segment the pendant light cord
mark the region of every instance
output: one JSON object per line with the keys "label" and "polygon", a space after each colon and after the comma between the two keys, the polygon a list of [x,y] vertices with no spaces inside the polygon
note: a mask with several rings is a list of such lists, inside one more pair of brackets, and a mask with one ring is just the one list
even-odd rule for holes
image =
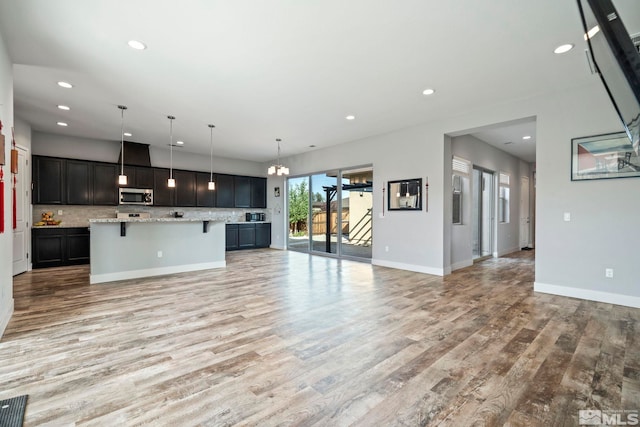
{"label": "pendant light cord", "polygon": [[118,107],[121,111],[121,175],[124,175],[124,112],[127,108],[126,106],[122,105],[118,105]]}
{"label": "pendant light cord", "polygon": [[170,121],[170,179],[173,179],[172,170],[172,149],[173,145],[172,138],[172,126],[173,120],[176,118],[173,116],[168,116],[168,117]]}
{"label": "pendant light cord", "polygon": [[216,127],[212,124],[209,124],[210,132],[210,182],[213,182],[213,128]]}

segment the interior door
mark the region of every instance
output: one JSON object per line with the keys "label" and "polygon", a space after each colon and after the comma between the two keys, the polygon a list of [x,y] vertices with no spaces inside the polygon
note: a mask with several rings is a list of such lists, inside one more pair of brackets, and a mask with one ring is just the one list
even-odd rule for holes
{"label": "interior door", "polygon": [[30,197],[29,193],[30,189],[30,181],[28,178],[30,174],[27,161],[28,155],[28,151],[18,146],[18,173],[16,176],[16,228],[13,232],[13,276],[27,271],[28,267],[28,257],[30,237],[29,235]]}
{"label": "interior door", "polygon": [[520,248],[530,247],[530,216],[529,209],[530,211],[529,196],[529,178],[525,176],[521,177],[520,200],[520,229],[519,233],[520,239]]}

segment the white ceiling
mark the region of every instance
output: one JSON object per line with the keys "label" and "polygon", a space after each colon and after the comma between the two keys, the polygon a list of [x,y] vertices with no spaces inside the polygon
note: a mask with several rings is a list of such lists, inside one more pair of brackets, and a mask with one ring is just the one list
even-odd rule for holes
{"label": "white ceiling", "polygon": [[[321,148],[430,121],[480,110],[490,105],[593,83],[584,58],[582,32],[576,3],[572,0],[444,0],[316,0],[247,0],[243,1],[191,0],[180,2],[165,0],[0,0],[0,28],[14,64],[15,113],[38,131],[109,140],[120,139],[120,112],[115,106],[126,104],[125,128],[133,133],[132,141],[166,146],[168,139],[168,114],[175,115],[174,138],[185,140],[185,151],[209,153],[209,123],[215,124],[214,141],[216,155],[259,161],[272,160],[276,152],[275,138],[282,138],[282,156]],[[619,11],[631,33],[640,32],[640,1],[616,0]],[[482,130],[474,135],[509,150],[504,141],[521,139],[517,124],[504,129]],[[577,47],[565,55],[555,55],[551,51],[561,43],[574,43]],[[149,49],[137,52],[126,45],[131,38],[145,42]],[[73,89],[62,89],[55,84],[61,79],[75,84]],[[429,98],[421,94],[428,86],[437,90]],[[72,111],[57,110],[58,103],[70,106]],[[65,129],[56,125],[58,120],[70,124]],[[344,120],[347,114],[356,115],[355,121]]]}

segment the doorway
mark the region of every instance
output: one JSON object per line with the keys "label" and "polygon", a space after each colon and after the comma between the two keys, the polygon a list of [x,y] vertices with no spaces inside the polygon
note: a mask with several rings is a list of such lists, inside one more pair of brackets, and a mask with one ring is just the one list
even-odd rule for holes
{"label": "doorway", "polygon": [[494,200],[494,172],[475,166],[473,167],[472,201],[472,250],[473,260],[480,260],[492,256],[493,252],[493,224],[494,216],[493,212]]}
{"label": "doorway", "polygon": [[18,173],[16,176],[16,205],[15,209],[16,217],[16,226],[13,232],[13,266],[12,270],[14,276],[27,271],[29,259],[28,255],[30,244],[29,222],[30,212],[30,200],[29,196],[30,186],[30,172],[28,169],[28,152],[24,147],[17,146],[18,156]]}
{"label": "doorway", "polygon": [[289,178],[287,181],[288,201],[289,231],[286,247],[291,250],[358,260],[368,260],[372,259],[373,228],[372,213],[373,209],[372,188],[373,168],[369,166],[313,174],[308,176]]}

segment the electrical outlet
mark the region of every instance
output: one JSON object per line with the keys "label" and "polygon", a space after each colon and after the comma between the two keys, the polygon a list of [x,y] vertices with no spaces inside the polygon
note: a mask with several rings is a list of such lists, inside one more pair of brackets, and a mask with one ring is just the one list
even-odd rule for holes
{"label": "electrical outlet", "polygon": [[385,252],[389,252],[389,246],[385,246]]}
{"label": "electrical outlet", "polygon": [[563,216],[564,220],[564,221],[568,222],[571,221],[571,216],[570,212],[565,212]]}
{"label": "electrical outlet", "polygon": [[159,250],[158,252],[157,250],[157,256],[158,258],[162,258],[163,256],[163,252]]}
{"label": "electrical outlet", "polygon": [[605,271],[605,277],[608,278],[613,278],[614,276],[614,270],[611,268],[606,268]]}
{"label": "electrical outlet", "polygon": [[63,215],[63,210],[58,210],[57,214],[60,216],[61,215]]}

